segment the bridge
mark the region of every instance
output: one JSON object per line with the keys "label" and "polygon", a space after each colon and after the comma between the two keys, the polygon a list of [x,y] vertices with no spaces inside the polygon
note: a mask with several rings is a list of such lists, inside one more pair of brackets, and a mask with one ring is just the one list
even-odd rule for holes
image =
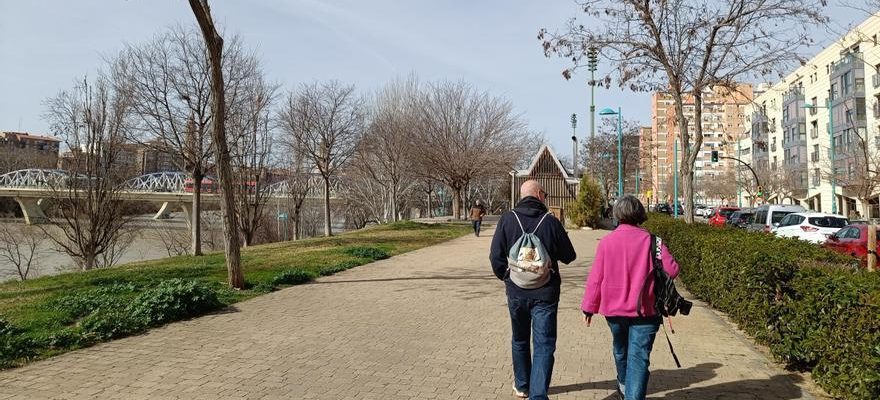
{"label": "bridge", "polygon": [[[72,179],[87,179],[82,175],[73,176],[69,171],[57,169],[23,169],[0,175],[0,197],[12,198],[19,204],[26,224],[37,224],[49,221],[44,209],[53,198],[57,198],[59,193],[66,192],[68,183]],[[156,203],[161,205],[153,219],[163,219],[171,209],[177,207],[183,211],[187,224],[191,221],[192,190],[186,187],[187,180],[191,180],[190,175],[184,172],[157,172],[131,178],[121,183],[118,188],[118,198],[123,201],[140,201]],[[289,194],[289,180],[281,180],[268,185],[262,189],[267,198],[286,198]],[[323,181],[320,175],[310,173],[307,199],[317,200],[323,198]],[[221,198],[214,190],[202,190],[201,197],[202,204],[218,204]],[[338,199],[340,186],[338,180],[331,185],[331,200]],[[206,177],[209,181],[216,182],[214,177]]]}

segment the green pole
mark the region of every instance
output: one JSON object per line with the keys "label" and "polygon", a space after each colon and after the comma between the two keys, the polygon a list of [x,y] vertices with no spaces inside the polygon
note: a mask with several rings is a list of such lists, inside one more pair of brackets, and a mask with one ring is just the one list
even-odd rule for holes
{"label": "green pole", "polygon": [[826,101],[826,107],[828,110],[829,119],[828,126],[828,131],[830,143],[830,155],[832,171],[831,176],[831,193],[832,201],[831,206],[832,214],[837,214],[836,184],[836,171],[837,171],[835,159],[836,158],[835,151],[834,133],[833,124],[833,111],[831,103],[831,96]]}
{"label": "green pole", "polygon": [[618,124],[617,128],[618,138],[617,136],[618,141],[617,145],[618,145],[617,151],[618,155],[618,192],[617,197],[620,198],[623,194],[623,181],[622,158],[622,122],[621,109],[622,108],[618,107]]}
{"label": "green pole", "polygon": [[678,209],[677,205],[678,193],[678,141],[676,137],[674,144],[674,196],[673,200],[674,216],[676,219],[678,216]]}
{"label": "green pole", "polygon": [[[738,205],[741,209],[742,205],[742,188],[739,179],[739,175],[737,172],[737,185],[738,201]],[[741,157],[740,139],[737,140],[737,158]],[[739,170],[739,166],[737,166],[737,170]]]}

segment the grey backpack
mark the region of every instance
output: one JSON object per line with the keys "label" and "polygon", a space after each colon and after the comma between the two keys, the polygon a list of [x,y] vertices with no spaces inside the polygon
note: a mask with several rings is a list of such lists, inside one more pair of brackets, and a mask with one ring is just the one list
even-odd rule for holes
{"label": "grey backpack", "polygon": [[524,229],[520,219],[515,211],[512,211],[523,233],[520,237],[511,247],[508,254],[508,268],[510,280],[519,287],[525,289],[533,289],[543,287],[550,279],[552,261],[540,240],[535,234],[543,221],[550,213],[545,214],[538,223],[533,232],[527,233]]}

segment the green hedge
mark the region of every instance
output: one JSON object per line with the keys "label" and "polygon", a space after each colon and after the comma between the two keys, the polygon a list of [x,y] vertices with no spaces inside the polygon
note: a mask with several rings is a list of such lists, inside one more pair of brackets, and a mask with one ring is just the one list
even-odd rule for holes
{"label": "green hedge", "polygon": [[853,259],[832,252],[813,244],[735,229],[720,229],[701,224],[688,225],[664,216],[652,215],[644,227],[663,238],[682,267],[681,278],[691,293],[726,314],[759,342],[768,345],[774,355],[793,369],[811,371],[817,382],[830,393],[841,398],[873,400],[880,398],[880,274],[852,269]]}

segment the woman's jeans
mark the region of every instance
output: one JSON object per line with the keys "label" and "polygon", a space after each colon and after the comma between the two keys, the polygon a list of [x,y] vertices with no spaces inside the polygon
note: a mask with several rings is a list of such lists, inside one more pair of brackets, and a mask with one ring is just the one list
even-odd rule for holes
{"label": "woman's jeans", "polygon": [[[523,391],[528,391],[531,399],[547,399],[555,359],[554,355],[556,347],[557,333],[557,317],[558,303],[526,298],[513,297],[508,294],[508,303],[512,326],[512,353],[514,377],[514,384],[517,389]],[[530,351],[530,337],[533,333],[534,356]]]}
{"label": "woman's jeans", "polygon": [[649,358],[659,326],[662,321],[661,317],[649,317],[645,318],[631,317],[605,317],[613,337],[613,354],[616,366],[618,386],[624,394],[625,400],[641,400],[646,398],[647,384],[649,376]]}

